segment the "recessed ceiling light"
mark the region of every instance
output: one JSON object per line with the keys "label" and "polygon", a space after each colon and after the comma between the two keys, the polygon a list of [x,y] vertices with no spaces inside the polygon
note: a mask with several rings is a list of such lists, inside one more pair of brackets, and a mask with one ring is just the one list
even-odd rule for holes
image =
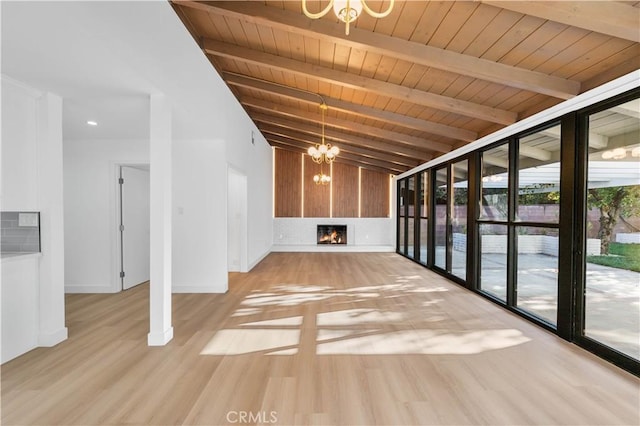
{"label": "recessed ceiling light", "polygon": [[93,126],[97,126],[98,124],[97,122],[92,120],[88,120],[87,123],[88,125]]}

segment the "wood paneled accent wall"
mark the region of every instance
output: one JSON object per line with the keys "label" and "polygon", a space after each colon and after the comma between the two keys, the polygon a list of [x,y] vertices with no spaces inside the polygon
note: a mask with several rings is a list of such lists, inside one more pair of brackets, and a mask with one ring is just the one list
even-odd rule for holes
{"label": "wood paneled accent wall", "polygon": [[[308,155],[304,155],[304,217],[329,217],[330,213],[330,185],[318,185],[313,180],[313,176],[320,173],[321,169],[320,165],[314,162]],[[330,175],[330,166],[325,164],[323,167],[323,172]]]}
{"label": "wood paneled accent wall", "polygon": [[332,217],[358,217],[358,190],[359,168],[352,165],[338,163],[334,163],[332,173],[333,197],[333,203]]}
{"label": "wood paneled accent wall", "polygon": [[300,217],[302,212],[301,209],[301,200],[302,192],[301,187],[302,169],[302,157],[300,153],[293,152],[280,149],[275,149],[275,195],[275,217]]}
{"label": "wood paneled accent wall", "polygon": [[[353,165],[335,162],[332,171],[328,165],[323,165],[323,172],[332,176],[331,185],[316,185],[313,181],[313,176],[320,172],[320,166],[312,161],[308,155],[277,148],[274,150],[275,160],[275,201],[275,217],[389,217],[390,174],[361,169]],[[304,160],[304,176],[301,174]],[[304,185],[304,208],[302,203]],[[359,216],[359,203],[361,203]]]}
{"label": "wood paneled accent wall", "polygon": [[390,175],[385,173],[362,169],[361,176],[361,217],[389,217],[390,181]]}

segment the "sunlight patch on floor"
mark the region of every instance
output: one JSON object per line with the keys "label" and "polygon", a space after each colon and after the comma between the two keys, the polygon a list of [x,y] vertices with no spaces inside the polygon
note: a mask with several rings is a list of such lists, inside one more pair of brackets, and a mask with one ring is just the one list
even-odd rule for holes
{"label": "sunlight patch on floor", "polygon": [[502,330],[461,331],[431,330],[414,330],[398,331],[362,336],[350,336],[346,338],[339,338],[334,341],[324,342],[321,341],[333,339],[331,330],[319,330],[319,338],[320,342],[317,346],[317,355],[344,355],[348,354],[369,355],[400,355],[404,354],[459,355],[477,354],[487,351],[507,348],[525,343],[531,340],[515,329],[504,329]]}
{"label": "sunlight patch on floor", "polygon": [[246,326],[297,326],[302,325],[303,317],[301,316],[294,316],[290,317],[287,317],[275,319],[244,323],[241,325]]}
{"label": "sunlight patch on floor", "polygon": [[258,308],[239,308],[230,316],[233,317],[248,316],[260,314],[262,310]]}
{"label": "sunlight patch on floor", "polygon": [[284,329],[224,329],[217,332],[200,353],[200,355],[238,355],[259,352],[265,352],[265,355],[288,355],[297,354],[300,337],[300,330]]}
{"label": "sunlight patch on floor", "polygon": [[249,299],[246,299],[241,302],[242,305],[255,306],[265,306],[269,305],[288,306],[293,306],[305,303],[316,302],[334,297],[330,294],[307,293],[303,294],[297,293],[288,293],[290,294],[285,294],[269,296],[256,296]]}
{"label": "sunlight patch on floor", "polygon": [[362,324],[381,323],[398,322],[404,320],[405,316],[402,312],[390,311],[381,311],[377,309],[372,309],[359,308],[321,313],[317,314],[317,327],[326,326],[345,325]]}

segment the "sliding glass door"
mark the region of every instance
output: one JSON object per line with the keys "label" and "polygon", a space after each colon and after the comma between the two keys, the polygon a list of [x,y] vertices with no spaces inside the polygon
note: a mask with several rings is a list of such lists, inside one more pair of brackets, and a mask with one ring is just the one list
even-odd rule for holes
{"label": "sliding glass door", "polygon": [[566,339],[576,343],[630,371],[640,374],[640,114],[640,88],[509,136],[492,144],[398,180],[398,252],[458,282]]}
{"label": "sliding glass door", "polygon": [[481,153],[482,167],[480,205],[478,221],[479,246],[478,289],[497,299],[503,303],[554,327],[557,322],[558,303],[560,167],[561,125],[553,125],[506,141]]}
{"label": "sliding glass door", "polygon": [[640,115],[640,99],[634,99],[585,116],[586,158],[586,191],[583,206],[585,210],[583,227],[585,235],[583,242],[584,261],[583,324],[580,331],[582,336],[634,360],[640,360]]}

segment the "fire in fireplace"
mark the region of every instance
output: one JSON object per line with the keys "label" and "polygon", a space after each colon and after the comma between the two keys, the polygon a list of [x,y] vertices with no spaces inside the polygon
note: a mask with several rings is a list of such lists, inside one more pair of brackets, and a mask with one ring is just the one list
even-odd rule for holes
{"label": "fire in fireplace", "polygon": [[347,225],[317,225],[317,244],[338,244],[347,245]]}

